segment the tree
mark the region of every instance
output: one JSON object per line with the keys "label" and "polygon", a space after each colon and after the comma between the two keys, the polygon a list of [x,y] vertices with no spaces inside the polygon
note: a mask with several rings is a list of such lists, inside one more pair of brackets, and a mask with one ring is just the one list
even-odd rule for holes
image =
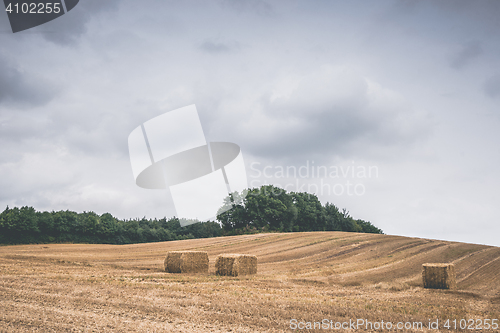
{"label": "tree", "polygon": [[41,234],[48,235],[53,235],[54,229],[54,216],[53,218],[54,213],[50,213],[50,212],[45,211],[43,212],[37,212],[37,214],[38,226]]}
{"label": "tree", "polygon": [[114,237],[118,232],[118,223],[116,219],[110,214],[109,213],[105,213],[100,216],[99,220],[100,222],[97,229],[97,234],[100,238],[104,240],[113,239]]}
{"label": "tree", "polygon": [[94,212],[84,212],[83,214],[79,214],[78,218],[79,224],[79,228],[82,234],[90,236],[96,236],[98,232],[98,229],[100,229],[100,220],[98,215]]}
{"label": "tree", "polygon": [[325,219],[323,208],[319,200],[316,195],[307,193],[300,193],[292,192],[292,196],[294,204],[297,208],[297,221],[298,231],[316,231],[325,230],[325,226],[326,218]]}
{"label": "tree", "polygon": [[223,228],[228,231],[245,227],[249,222],[249,216],[246,209],[242,198],[243,194],[241,195],[237,192],[233,192],[227,196],[224,200],[223,206],[219,210],[217,214],[217,220],[221,223]]}
{"label": "tree", "polygon": [[371,224],[370,222],[358,219],[356,222],[362,229],[362,232],[369,233],[374,233],[383,234],[383,231],[380,229]]}
{"label": "tree", "polygon": [[342,231],[341,222],[343,218],[342,214],[336,206],[328,202],[327,202],[324,207],[325,216],[326,222],[325,224],[326,230],[331,231]]}
{"label": "tree", "polygon": [[249,219],[249,225],[258,228],[267,228],[271,230],[282,230],[283,228],[286,217],[287,209],[286,205],[280,200],[276,196],[277,193],[281,193],[283,190],[271,185],[268,185],[256,190],[257,189],[250,190],[244,200],[245,204],[245,208]]}
{"label": "tree", "polygon": [[334,205],[328,202],[323,206],[315,194],[295,192],[288,193],[284,190],[271,185],[267,185],[257,189],[250,189],[240,195],[236,191],[225,198],[223,206],[219,211],[217,219],[222,225],[225,231],[249,232],[249,227],[254,227],[260,230],[291,231],[322,231],[331,230],[355,232],[368,232],[379,233],[383,232],[366,221],[353,219],[345,208],[341,211]]}

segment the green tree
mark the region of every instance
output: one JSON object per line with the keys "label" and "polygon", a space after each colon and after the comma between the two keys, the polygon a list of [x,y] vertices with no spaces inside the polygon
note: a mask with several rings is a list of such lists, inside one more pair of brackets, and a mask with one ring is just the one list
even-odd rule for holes
{"label": "green tree", "polygon": [[105,240],[109,240],[114,239],[119,229],[118,225],[118,221],[112,215],[108,213],[107,213],[100,215],[99,220],[100,222],[97,229],[97,234],[101,239]]}
{"label": "green tree", "polygon": [[81,233],[85,235],[92,236],[96,236],[98,232],[98,229],[100,229],[100,223],[99,216],[94,212],[84,212],[83,214],[79,214],[78,218],[79,222],[79,228]]}
{"label": "green tree", "polygon": [[307,193],[299,193],[293,192],[291,195],[293,199],[294,204],[297,208],[297,224],[295,224],[299,227],[294,230],[299,231],[314,231],[325,230],[326,223],[326,219],[324,213],[323,208],[319,200],[316,195],[311,194]]}
{"label": "green tree", "polygon": [[326,230],[331,231],[342,231],[341,222],[343,218],[342,214],[336,206],[328,202],[327,202],[324,207],[325,217],[325,222]]}
{"label": "green tree", "polygon": [[237,192],[233,192],[227,196],[224,200],[223,206],[219,210],[217,216],[217,220],[221,223],[223,228],[227,231],[242,228],[246,226],[249,222],[249,216],[243,202],[242,196]]}
{"label": "green tree", "polygon": [[0,227],[4,234],[4,238],[8,243],[29,242],[36,241],[36,237],[39,231],[37,220],[37,215],[35,209],[31,207],[24,206],[20,208],[15,207],[11,209],[7,206],[0,216]]}
{"label": "green tree", "polygon": [[43,212],[37,212],[38,227],[39,227],[41,234],[48,235],[52,235],[54,231],[54,219],[53,214],[55,213],[52,213],[45,211]]}
{"label": "green tree", "polygon": [[247,213],[249,220],[249,225],[258,228],[267,228],[271,230],[283,230],[284,222],[288,210],[285,204],[275,197],[274,193],[278,193],[283,190],[271,185],[261,187],[261,189],[254,189],[250,190],[244,200]]}

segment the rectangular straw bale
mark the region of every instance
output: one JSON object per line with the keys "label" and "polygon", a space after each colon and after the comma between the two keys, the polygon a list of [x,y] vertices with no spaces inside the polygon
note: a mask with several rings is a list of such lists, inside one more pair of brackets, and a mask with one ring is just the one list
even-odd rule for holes
{"label": "rectangular straw bale", "polygon": [[428,263],[423,265],[423,269],[422,273],[424,288],[445,289],[456,289],[456,281],[455,268],[454,264],[444,263]]}
{"label": "rectangular straw bale", "polygon": [[182,252],[174,251],[170,251],[169,253],[168,251],[164,262],[165,271],[171,273],[181,273],[181,258]]}
{"label": "rectangular straw bale", "polygon": [[168,252],[164,262],[165,271],[171,273],[208,273],[208,266],[209,264],[208,253],[203,251],[171,251]]}
{"label": "rectangular straw bale", "polygon": [[253,255],[239,254],[222,254],[217,256],[215,265],[216,267],[216,274],[226,276],[233,276],[253,274],[257,274],[257,257]]}

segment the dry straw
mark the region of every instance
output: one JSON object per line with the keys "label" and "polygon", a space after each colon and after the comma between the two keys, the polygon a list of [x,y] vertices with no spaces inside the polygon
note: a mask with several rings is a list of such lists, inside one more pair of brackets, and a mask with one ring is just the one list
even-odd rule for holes
{"label": "dry straw", "polygon": [[216,270],[216,275],[230,276],[234,276],[252,274],[257,274],[257,257],[253,255],[237,254],[223,254],[218,256],[217,256],[215,264]]}
{"label": "dry straw", "polygon": [[424,288],[445,289],[456,289],[456,283],[455,268],[454,264],[444,263],[428,263],[423,265],[423,269],[422,273]]}
{"label": "dry straw", "polygon": [[167,253],[164,263],[165,271],[171,273],[208,273],[208,269],[209,261],[207,252],[199,251],[171,251]]}

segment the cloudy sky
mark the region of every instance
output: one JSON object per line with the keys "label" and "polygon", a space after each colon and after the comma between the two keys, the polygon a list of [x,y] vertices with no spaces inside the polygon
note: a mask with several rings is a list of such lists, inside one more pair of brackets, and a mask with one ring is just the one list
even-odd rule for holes
{"label": "cloudy sky", "polygon": [[[243,151],[249,183],[256,186],[264,183],[288,186],[288,190],[315,192],[323,203],[330,202],[349,211],[353,217],[368,220],[390,234],[500,245],[500,177],[498,173],[500,158],[500,2],[496,0],[400,1],[289,1],[245,0],[183,1],[81,0],[77,7],[64,16],[41,26],[12,34],[6,13],[0,13],[0,208],[28,205],[40,210],[63,210],[109,212],[120,218],[163,217],[167,212],[165,191],[141,189],[135,185],[128,154],[127,137],[140,124],[165,112],[195,103],[208,140],[236,142]],[[318,165],[338,174],[312,175]],[[303,175],[279,174],[279,169],[301,169]]]}

